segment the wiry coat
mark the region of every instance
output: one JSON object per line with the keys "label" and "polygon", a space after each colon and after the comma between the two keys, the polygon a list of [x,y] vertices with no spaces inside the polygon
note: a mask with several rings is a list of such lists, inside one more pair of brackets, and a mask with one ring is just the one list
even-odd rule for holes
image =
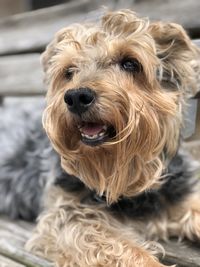
{"label": "wiry coat", "polygon": [[[187,99],[197,91],[200,52],[198,48],[193,44],[181,26],[171,23],[150,23],[145,19],[141,19],[129,10],[106,13],[99,24],[85,25],[74,25],[58,32],[44,53],[42,59],[48,91],[47,96],[47,107],[44,113],[43,124],[52,145],[56,152],[53,151],[42,129],[39,118],[34,112],[24,124],[25,116],[23,112],[20,119],[24,132],[15,135],[8,133],[11,129],[4,123],[2,135],[15,149],[10,151],[5,149],[2,155],[0,189],[4,197],[0,203],[1,211],[29,219],[34,217],[42,207],[41,202],[45,194],[45,210],[40,217],[35,233],[27,245],[28,249],[55,262],[60,267],[90,267],[110,266],[115,267],[163,267],[153,255],[151,244],[143,241],[161,238],[166,239],[172,236],[186,237],[192,240],[200,239],[200,202],[199,183],[195,173],[197,166],[180,148],[182,122]],[[77,110],[73,108],[74,94],[79,97],[75,103]],[[84,111],[77,105],[77,101],[81,105],[85,104]]]}

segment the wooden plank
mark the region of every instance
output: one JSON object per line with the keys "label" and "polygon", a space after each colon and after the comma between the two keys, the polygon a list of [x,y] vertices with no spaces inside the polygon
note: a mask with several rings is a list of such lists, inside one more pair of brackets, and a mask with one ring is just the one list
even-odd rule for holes
{"label": "wooden plank", "polygon": [[9,18],[0,20],[0,55],[5,54],[13,54],[22,52],[33,51],[41,51],[52,38],[55,32],[64,27],[72,23],[79,21],[84,21],[87,13],[93,9],[94,9],[94,5],[91,0],[75,0],[63,5],[56,6],[13,16]]}
{"label": "wooden plank", "polygon": [[0,223],[0,236],[7,236],[10,234],[17,237],[17,238],[23,242],[25,242],[31,236],[31,232],[33,229],[34,225],[26,222],[24,221],[12,221],[5,218],[1,218]]}
{"label": "wooden plank", "polygon": [[0,256],[0,267],[25,267],[25,265],[20,264],[1,255]]}
{"label": "wooden plank", "polygon": [[0,88],[0,96],[26,96],[39,95],[44,94],[45,90],[43,84],[43,75],[41,66],[40,61],[40,54],[29,54],[31,55],[26,55],[10,56],[2,57],[0,61],[0,81],[1,79]]}
{"label": "wooden plank", "polygon": [[169,264],[177,264],[177,267],[200,267],[200,249],[197,243],[195,247],[195,244],[187,243],[182,243],[174,241],[170,241],[167,243],[162,243],[163,246],[165,250],[165,256],[163,260],[164,263]]}
{"label": "wooden plank", "polygon": [[100,6],[104,5],[108,6],[112,9],[125,8],[132,8],[140,14],[144,16],[147,16],[154,20],[174,21],[181,24],[195,35],[199,36],[200,22],[199,18],[200,2],[199,0],[189,0],[185,1],[173,0],[164,1],[160,0],[151,0],[151,4],[149,5],[148,0],[135,1],[124,0],[126,1],[108,1],[102,0],[99,4],[99,0],[75,0],[66,4],[43,9],[23,14],[13,16],[6,19],[0,20],[0,55],[11,54],[32,51],[41,51],[52,38],[55,32],[64,27],[74,22],[82,22],[87,19],[93,21],[97,19],[102,13]]}
{"label": "wooden plank", "polygon": [[55,264],[51,263],[44,259],[38,257],[29,253],[19,246],[14,237],[10,237],[10,239],[0,237],[0,254],[4,255],[4,256],[9,258],[26,266],[31,267],[53,267],[54,265]]}
{"label": "wooden plank", "polygon": [[21,264],[30,267],[53,267],[54,265],[46,260],[36,256],[26,251],[25,252],[24,246],[25,242],[30,238],[32,229],[33,229],[33,225],[25,222],[17,221],[11,221],[5,218],[0,218],[0,255],[4,255],[3,256]]}
{"label": "wooden plank", "polygon": [[200,1],[198,0],[185,0],[187,1],[171,0],[166,1],[158,0],[151,0],[151,4],[150,5],[148,0],[143,0],[139,1],[135,1],[137,2],[131,6],[136,10],[136,11],[142,15],[147,16],[152,20],[158,20],[174,22],[181,24],[181,25],[196,37],[200,37],[199,28],[200,30],[199,10],[200,12]]}

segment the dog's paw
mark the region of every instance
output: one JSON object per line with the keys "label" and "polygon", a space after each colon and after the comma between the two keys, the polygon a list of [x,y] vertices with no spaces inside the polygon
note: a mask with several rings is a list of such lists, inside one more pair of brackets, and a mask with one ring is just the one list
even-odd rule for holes
{"label": "dog's paw", "polygon": [[183,220],[183,224],[181,236],[186,237],[190,240],[193,241],[200,242],[200,208],[196,209],[193,209],[188,212]]}

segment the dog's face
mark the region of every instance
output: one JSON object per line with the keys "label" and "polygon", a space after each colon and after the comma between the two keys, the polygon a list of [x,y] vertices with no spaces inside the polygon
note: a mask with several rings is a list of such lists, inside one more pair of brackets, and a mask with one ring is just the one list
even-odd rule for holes
{"label": "dog's face", "polygon": [[56,36],[43,55],[43,64],[49,89],[48,88],[47,101],[48,105],[44,117],[44,125],[48,135],[54,147],[61,156],[62,166],[69,173],[77,176],[90,188],[95,190],[100,194],[105,194],[109,202],[116,201],[121,195],[132,196],[154,185],[158,181],[167,160],[176,152],[179,136],[183,104],[188,87],[192,88],[195,82],[194,61],[196,50],[182,28],[178,25],[158,23],[151,24],[146,20],[138,18],[133,12],[127,10],[106,14],[99,25],[77,25],[61,30]]}

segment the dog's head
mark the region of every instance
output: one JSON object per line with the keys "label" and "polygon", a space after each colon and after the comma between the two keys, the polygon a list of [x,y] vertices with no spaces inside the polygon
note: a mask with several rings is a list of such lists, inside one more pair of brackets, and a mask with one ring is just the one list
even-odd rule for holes
{"label": "dog's head", "polygon": [[148,20],[139,18],[132,11],[124,10],[105,14],[99,24],[74,25],[58,32],[43,54],[42,60],[48,86],[47,101],[47,108],[44,115],[44,125],[48,135],[54,147],[61,157],[62,167],[69,173],[79,177],[88,187],[95,190],[100,194],[105,194],[109,202],[115,201],[121,196],[131,196],[153,186],[158,182],[166,163],[176,152],[179,138],[182,119],[182,110],[186,96],[195,89],[196,77],[196,59],[200,54],[180,25],[168,23],[154,23],[150,24]]}

